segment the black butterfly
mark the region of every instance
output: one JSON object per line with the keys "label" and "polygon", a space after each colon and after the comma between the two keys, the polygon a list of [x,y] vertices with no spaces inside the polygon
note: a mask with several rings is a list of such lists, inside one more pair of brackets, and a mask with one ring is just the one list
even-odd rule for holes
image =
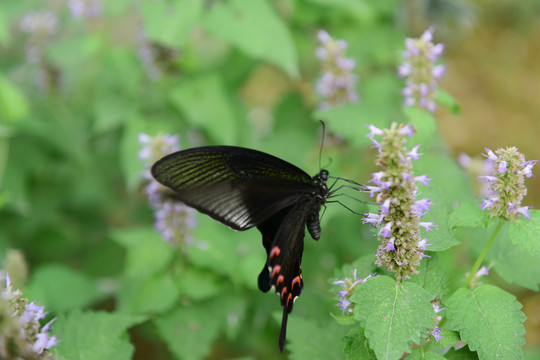
{"label": "black butterfly", "polygon": [[326,185],[329,175],[325,169],[312,177],[294,165],[266,153],[246,148],[227,146],[208,146],[189,149],[173,153],[156,162],[151,169],[153,177],[159,182],[174,191],[173,197],[226,225],[233,229],[242,231],[257,226],[263,237],[263,244],[267,253],[267,260],[258,278],[258,285],[261,291],[268,292],[273,285],[275,292],[280,296],[283,313],[279,345],[281,352],[284,346],[288,314],[292,311],[294,300],[302,293],[303,283],[300,266],[303,252],[304,225],[315,240],[320,238],[319,210],[332,194]]}

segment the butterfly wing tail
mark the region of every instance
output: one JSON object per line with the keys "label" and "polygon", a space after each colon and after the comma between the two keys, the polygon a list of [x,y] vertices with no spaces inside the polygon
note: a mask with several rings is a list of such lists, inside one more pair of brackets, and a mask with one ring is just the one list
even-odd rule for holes
{"label": "butterfly wing tail", "polygon": [[285,306],[283,309],[283,315],[282,319],[281,328],[279,339],[279,347],[281,354],[283,351],[286,337],[286,333],[288,316],[289,312]]}

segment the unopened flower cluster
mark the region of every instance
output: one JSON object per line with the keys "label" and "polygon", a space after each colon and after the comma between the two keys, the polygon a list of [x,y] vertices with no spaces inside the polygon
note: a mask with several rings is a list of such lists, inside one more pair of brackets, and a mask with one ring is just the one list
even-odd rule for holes
{"label": "unopened flower cluster", "polygon": [[405,60],[398,68],[399,77],[406,77],[406,86],[402,92],[405,98],[404,103],[405,107],[418,106],[434,113],[436,106],[435,101],[436,93],[439,81],[445,73],[445,68],[443,64],[436,65],[435,63],[442,54],[444,49],[444,44],[433,44],[432,39],[432,29],[427,29],[420,38],[407,38],[405,42],[406,50],[402,53]]}
{"label": "unopened flower cluster", "polygon": [[396,273],[397,280],[407,279],[409,275],[417,273],[417,268],[424,255],[427,245],[427,239],[422,239],[420,235],[420,228],[430,231],[435,224],[431,222],[422,222],[421,218],[429,209],[431,202],[429,198],[417,200],[417,182],[427,185],[429,179],[426,175],[414,176],[412,168],[412,161],[419,158],[419,144],[411,150],[406,150],[406,137],[413,135],[413,129],[408,125],[393,123],[389,129],[382,130],[371,125],[369,137],[373,142],[378,152],[376,164],[379,168],[378,172],[373,173],[371,181],[374,185],[366,187],[371,197],[376,196],[376,201],[380,206],[380,210],[377,214],[367,213],[363,223],[370,223],[378,228],[378,239],[382,243],[378,248],[376,264]]}
{"label": "unopened flower cluster", "polygon": [[55,335],[50,336],[49,331],[55,319],[53,319],[41,327],[40,320],[44,319],[47,314],[44,310],[44,306],[38,306],[35,302],[29,303],[27,299],[22,297],[21,291],[13,289],[11,283],[10,279],[6,274],[5,279],[5,288],[0,287],[0,359],[37,359],[50,360],[55,358],[48,350],[52,347],[56,346],[58,342]]}
{"label": "unopened flower cluster", "polygon": [[153,81],[156,81],[160,79],[166,74],[175,72],[175,61],[179,54],[179,52],[169,47],[153,42],[148,39],[143,30],[140,30],[137,37],[138,45],[137,53],[149,79]]}
{"label": "unopened flower cluster", "polygon": [[353,278],[346,278],[342,280],[338,280],[333,282],[334,285],[339,285],[343,288],[335,294],[339,297],[338,305],[337,303],[336,306],[339,306],[343,313],[343,315],[352,313],[354,310],[353,308],[354,304],[350,300],[351,295],[354,294],[355,290],[358,286],[366,281],[366,280],[371,277],[375,275],[373,273],[365,278],[357,278],[357,269],[353,269]]}
{"label": "unopened flower cluster", "polygon": [[97,18],[101,15],[102,11],[102,5],[101,0],[68,0],[68,6],[70,10],[71,14],[73,18]]}
{"label": "unopened flower cluster", "polygon": [[492,167],[492,174],[480,177],[490,185],[490,194],[488,198],[483,200],[482,209],[489,211],[492,217],[501,217],[509,221],[513,221],[522,216],[530,219],[529,206],[521,206],[523,198],[527,193],[527,189],[524,183],[526,177],[533,177],[532,170],[538,160],[532,160],[526,161],[524,155],[518,151],[516,147],[500,148],[494,152],[486,147],[486,154],[484,154],[491,163]]}
{"label": "unopened flower cluster", "polygon": [[164,187],[152,178],[150,170],[152,164],[164,156],[179,150],[179,140],[177,136],[165,135],[162,134],[152,137],[146,134],[139,134],[139,142],[142,148],[139,153],[139,157],[145,166],[142,176],[147,181],[146,192],[151,206],[154,210],[155,222],[155,228],[164,238],[168,242],[173,245],[179,246],[183,244],[189,244],[193,241],[191,230],[196,224],[194,210],[179,202],[168,198],[164,194]]}
{"label": "unopened flower cluster", "polygon": [[316,85],[317,92],[324,99],[320,105],[320,109],[327,109],[336,106],[357,101],[358,97],[355,88],[358,77],[351,72],[355,66],[354,60],[344,56],[348,46],[347,42],[343,40],[334,40],[325,30],[320,30],[318,36],[321,46],[316,49],[316,56],[321,61],[323,73]]}
{"label": "unopened flower cluster", "polygon": [[44,12],[31,12],[26,14],[22,19],[20,25],[21,31],[28,34],[28,38],[25,45],[26,53],[26,61],[31,70],[32,76],[32,80],[38,89],[45,92],[58,88],[59,72],[50,63],[45,55],[45,48],[58,30],[58,19],[55,13],[49,11]]}

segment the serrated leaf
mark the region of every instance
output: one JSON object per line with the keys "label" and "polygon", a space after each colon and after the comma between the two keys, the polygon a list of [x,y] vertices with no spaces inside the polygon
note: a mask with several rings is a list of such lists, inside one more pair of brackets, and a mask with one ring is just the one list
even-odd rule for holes
{"label": "serrated leaf", "polygon": [[289,30],[278,16],[273,8],[264,0],[229,0],[225,2],[216,2],[211,7],[203,22],[204,27],[212,34],[229,42],[250,56],[262,59],[274,64],[281,68],[292,77],[298,77],[299,73],[296,48]]}
{"label": "serrated leaf", "polygon": [[354,360],[358,359],[373,360],[377,359],[375,355],[372,350],[368,347],[366,339],[364,335],[364,329],[357,326],[349,331],[349,332],[344,339],[346,344],[344,349],[344,353],[347,354],[347,359]]}
{"label": "serrated leaf", "polygon": [[[505,281],[523,286],[536,291],[540,282],[540,257],[533,255],[517,246],[513,244],[508,234],[509,223],[505,222],[499,232],[493,244],[486,255],[486,263],[490,265]],[[477,253],[480,253],[486,244],[490,236],[492,230],[486,231],[482,229],[471,229],[471,245]]]}
{"label": "serrated leaf", "polygon": [[480,204],[476,201],[471,201],[460,204],[450,215],[449,222],[450,229],[455,233],[455,229],[458,227],[477,227],[488,228],[494,226],[498,219],[490,217],[488,212],[481,209]]}
{"label": "serrated leaf", "polygon": [[171,312],[159,317],[155,322],[158,332],[169,348],[179,359],[188,359],[192,360],[201,359],[207,356],[210,352],[212,344],[217,337],[221,329],[227,325],[227,321],[229,313],[236,313],[237,306],[244,306],[244,300],[240,297],[233,294],[228,295],[207,301],[186,306],[181,306]]}
{"label": "serrated leaf", "polygon": [[520,222],[512,222],[509,231],[509,235],[513,243],[517,245],[524,250],[530,252],[534,255],[540,256],[540,210],[530,210],[530,219],[520,218]]}
{"label": "serrated leaf", "polygon": [[293,316],[289,316],[287,335],[287,344],[286,348],[290,351],[290,359],[304,360],[302,359],[325,360],[333,359],[338,360],[344,359],[342,339],[346,334],[348,329],[333,322],[327,323],[323,326],[315,321]]}
{"label": "serrated leaf", "polygon": [[45,305],[47,309],[57,312],[61,312],[90,305],[99,298],[99,293],[97,288],[93,281],[85,275],[67,267],[60,265],[51,264],[38,267],[34,272],[25,294],[30,299],[38,299],[41,306]]}
{"label": "serrated leaf", "polygon": [[473,289],[459,289],[449,298],[444,302],[447,306],[447,317],[451,320],[452,328],[460,332],[462,340],[466,341],[471,350],[477,351],[480,359],[516,359],[523,358],[522,346],[525,342],[524,338],[525,330],[522,323],[527,319],[520,310],[522,306],[514,296],[497,287],[490,285],[482,285]]}
{"label": "serrated leaf", "polygon": [[386,276],[378,276],[367,280],[364,284],[360,285],[351,297],[351,301],[355,303],[354,316],[365,330],[365,334],[378,359],[398,359],[406,352],[410,352],[412,343],[420,343],[427,335],[427,330],[433,327],[433,318],[435,314],[431,305],[432,295],[413,282],[396,283],[393,279]]}
{"label": "serrated leaf", "polygon": [[92,360],[113,359],[120,360],[124,359],[128,360],[132,358],[134,352],[134,348],[130,341],[126,330],[130,327],[144,321],[145,317],[101,312],[83,312],[76,310],[65,316],[60,316],[53,326],[54,332],[60,341],[56,349],[59,355],[71,360]]}
{"label": "serrated leaf", "polygon": [[438,255],[435,253],[430,253],[429,257],[423,258],[420,265],[418,268],[419,273],[415,275],[412,275],[410,281],[415,283],[430,293],[433,297],[437,296],[441,299],[445,294],[448,287],[448,277],[444,270],[441,267],[438,260]]}

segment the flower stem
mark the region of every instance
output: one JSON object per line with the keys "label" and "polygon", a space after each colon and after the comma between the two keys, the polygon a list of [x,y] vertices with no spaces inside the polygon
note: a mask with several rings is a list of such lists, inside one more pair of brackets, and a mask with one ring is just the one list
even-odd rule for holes
{"label": "flower stem", "polygon": [[465,288],[469,288],[474,277],[486,255],[493,243],[504,222],[503,218],[500,218],[498,223],[493,232],[488,242],[475,262],[465,283]]}

